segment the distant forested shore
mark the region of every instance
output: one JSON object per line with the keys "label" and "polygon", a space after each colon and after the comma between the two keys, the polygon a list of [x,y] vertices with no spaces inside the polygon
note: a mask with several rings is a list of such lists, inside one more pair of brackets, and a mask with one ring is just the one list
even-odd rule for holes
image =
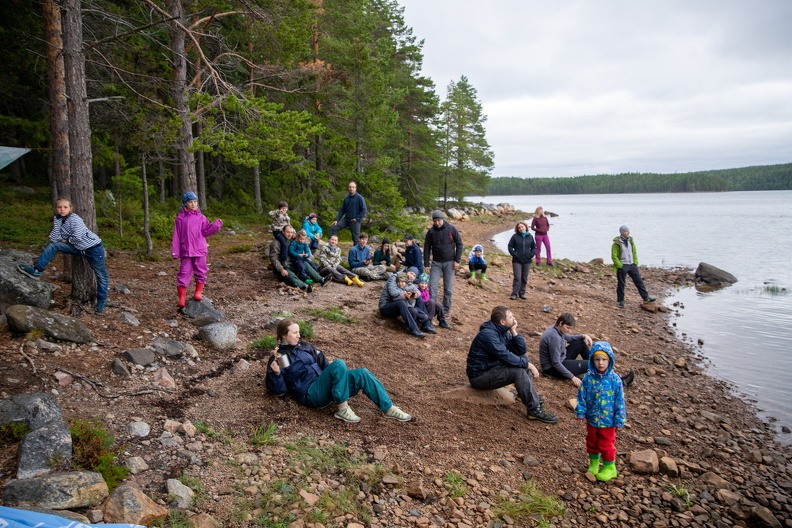
{"label": "distant forested shore", "polygon": [[645,173],[628,173],[612,175],[587,175],[569,178],[535,178],[503,177],[491,178],[486,189],[486,195],[532,195],[555,194],[605,194],[630,193],[703,192],[741,191],[756,190],[792,190],[792,163],[786,164],[669,174]]}

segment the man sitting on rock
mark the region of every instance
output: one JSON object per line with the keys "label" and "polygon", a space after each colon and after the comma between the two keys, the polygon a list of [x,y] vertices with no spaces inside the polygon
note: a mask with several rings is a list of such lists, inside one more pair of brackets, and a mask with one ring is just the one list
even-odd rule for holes
{"label": "man sitting on rock", "polygon": [[539,397],[533,385],[532,378],[538,378],[540,372],[529,362],[525,339],[517,331],[518,323],[511,310],[504,306],[497,306],[492,311],[490,320],[482,324],[470,347],[467,359],[467,374],[472,387],[481,390],[493,390],[513,383],[522,402],[527,406],[527,419],[552,424],[558,422],[558,417],[545,411],[542,405],[543,399]]}

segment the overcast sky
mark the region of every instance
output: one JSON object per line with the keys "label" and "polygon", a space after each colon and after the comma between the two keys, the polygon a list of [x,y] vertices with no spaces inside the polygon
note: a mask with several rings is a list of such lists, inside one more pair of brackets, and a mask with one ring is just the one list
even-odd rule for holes
{"label": "overcast sky", "polygon": [[465,74],[476,89],[486,115],[487,136],[495,156],[494,176],[547,177],[629,172],[682,172],[792,162],[792,0],[559,0],[400,0],[407,24],[424,43],[424,74],[433,80],[442,99],[450,82]]}

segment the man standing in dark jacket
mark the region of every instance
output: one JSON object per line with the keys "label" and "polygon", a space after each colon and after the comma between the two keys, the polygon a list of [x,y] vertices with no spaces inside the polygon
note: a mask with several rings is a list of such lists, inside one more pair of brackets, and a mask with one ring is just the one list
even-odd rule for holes
{"label": "man standing in dark jacket", "polygon": [[526,406],[528,419],[553,424],[558,421],[558,417],[545,411],[542,405],[543,399],[539,397],[533,385],[532,378],[539,378],[538,369],[528,361],[525,339],[517,332],[517,322],[511,311],[506,306],[497,306],[492,311],[490,320],[482,324],[470,347],[467,359],[467,375],[473,388],[481,390],[493,390],[513,383],[521,400]]}
{"label": "man standing in dark jacket", "polygon": [[350,229],[353,240],[353,244],[357,246],[362,222],[367,213],[367,208],[365,200],[357,191],[356,182],[350,181],[348,185],[348,190],[349,194],[345,197],[341,207],[330,229],[330,236],[337,235],[338,231],[347,227]]}
{"label": "man standing in dark jacket", "polygon": [[455,227],[444,220],[444,213],[438,209],[432,212],[433,225],[426,233],[423,258],[425,268],[430,268],[430,293],[433,300],[438,301],[438,294],[439,282],[442,275],[444,289],[442,303],[446,317],[450,313],[455,274],[459,266],[463,250],[463,244],[460,234]]}

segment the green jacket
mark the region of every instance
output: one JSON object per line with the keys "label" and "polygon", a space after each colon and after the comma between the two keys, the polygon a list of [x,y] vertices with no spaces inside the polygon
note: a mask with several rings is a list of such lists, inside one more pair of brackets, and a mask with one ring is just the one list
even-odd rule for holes
{"label": "green jacket", "polygon": [[[621,253],[623,245],[620,241],[621,236],[618,236],[613,239],[613,244],[611,250],[611,255],[613,263],[613,271],[616,272],[622,268]],[[637,254],[636,244],[633,238],[629,237],[630,244],[632,248],[633,263],[637,266],[639,264]]]}

